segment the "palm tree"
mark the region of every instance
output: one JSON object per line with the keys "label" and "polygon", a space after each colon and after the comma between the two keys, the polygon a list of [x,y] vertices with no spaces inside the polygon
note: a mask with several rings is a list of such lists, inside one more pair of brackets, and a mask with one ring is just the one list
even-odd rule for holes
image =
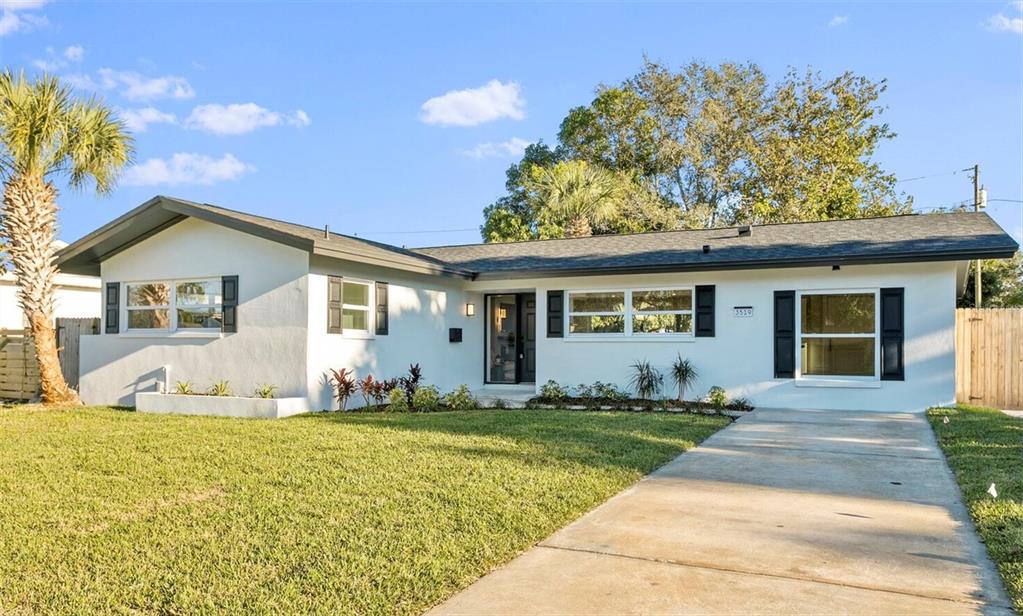
{"label": "palm tree", "polygon": [[621,183],[613,173],[581,160],[570,160],[551,166],[535,166],[529,181],[529,187],[550,214],[563,221],[565,237],[583,237],[592,235],[593,225],[603,223],[612,217],[621,205],[623,198]]}
{"label": "palm tree", "polygon": [[53,285],[56,273],[54,240],[57,220],[57,190],[51,178],[64,174],[71,189],[83,189],[91,178],[97,193],[104,194],[112,190],[117,174],[133,157],[133,140],[111,110],[95,99],[79,100],[54,77],[43,76],[30,82],[6,69],[0,76],[0,174],[4,187],[0,234],[20,289],[20,304],[27,318],[39,365],[43,401],[47,403],[79,403],[78,394],[67,386],[60,369],[54,327]]}

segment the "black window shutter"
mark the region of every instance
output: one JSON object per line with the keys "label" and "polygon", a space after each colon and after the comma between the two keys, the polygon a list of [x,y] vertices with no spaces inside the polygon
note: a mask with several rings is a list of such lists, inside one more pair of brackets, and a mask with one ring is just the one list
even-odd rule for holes
{"label": "black window shutter", "polygon": [[715,337],[715,285],[699,285],[695,287],[695,337]]}
{"label": "black window shutter", "polygon": [[389,330],[388,315],[388,297],[389,285],[385,282],[375,282],[376,308],[376,335],[387,335]]}
{"label": "black window shutter", "polygon": [[883,288],[880,292],[881,316],[881,380],[893,380],[900,381],[904,380],[904,288]]}
{"label": "black window shutter", "polygon": [[120,304],[119,299],[120,283],[116,282],[109,282],[106,284],[105,303],[105,333],[110,334],[115,334],[119,333],[119,326]]}
{"label": "black window shutter", "polygon": [[237,332],[237,307],[239,302],[238,275],[222,276],[222,307],[223,311],[222,326],[222,331],[230,333]]}
{"label": "black window shutter", "polygon": [[774,291],[774,332],[775,345],[774,352],[775,378],[795,378],[795,330],[796,304],[795,291]]}
{"label": "black window shutter", "polygon": [[547,291],[547,338],[559,338],[564,337],[564,291]]}
{"label": "black window shutter", "polygon": [[332,334],[338,334],[342,333],[342,289],[343,281],[342,277],[336,276],[328,276],[327,318],[327,333]]}

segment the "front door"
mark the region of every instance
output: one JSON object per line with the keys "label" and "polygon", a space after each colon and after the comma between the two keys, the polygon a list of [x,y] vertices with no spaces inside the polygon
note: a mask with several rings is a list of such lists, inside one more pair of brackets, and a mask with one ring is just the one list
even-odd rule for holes
{"label": "front door", "polygon": [[536,363],[536,341],[535,337],[536,307],[535,294],[510,294],[487,295],[486,302],[487,307],[486,358],[485,378],[488,383],[514,383],[535,381]]}
{"label": "front door", "polygon": [[519,382],[535,382],[536,374],[536,301],[535,294],[520,294],[519,298],[520,314],[520,327]]}

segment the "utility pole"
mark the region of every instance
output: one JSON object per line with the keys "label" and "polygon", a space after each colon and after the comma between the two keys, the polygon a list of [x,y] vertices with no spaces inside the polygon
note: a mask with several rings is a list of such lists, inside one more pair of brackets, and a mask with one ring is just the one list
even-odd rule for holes
{"label": "utility pole", "polygon": [[[977,258],[975,266],[975,308],[982,308],[982,262]],[[981,199],[980,175],[979,164],[975,164],[973,168],[974,200],[974,205],[975,211],[979,212],[982,206]]]}

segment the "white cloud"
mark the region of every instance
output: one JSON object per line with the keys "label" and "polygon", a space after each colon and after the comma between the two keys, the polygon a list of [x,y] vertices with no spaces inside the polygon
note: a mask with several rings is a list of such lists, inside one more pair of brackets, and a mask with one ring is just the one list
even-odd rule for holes
{"label": "white cloud", "polygon": [[1009,32],[1023,35],[1023,17],[1009,17],[1001,13],[999,13],[989,18],[987,25],[988,30],[995,32]]}
{"label": "white cloud", "polygon": [[110,90],[117,89],[120,94],[129,100],[150,100],[167,98],[180,99],[187,99],[195,96],[195,91],[184,77],[177,76],[145,77],[137,73],[128,71],[119,71],[108,68],[102,68],[97,73],[97,80],[88,75],[80,74],[67,75],[65,79],[73,86],[84,89],[99,90]]}
{"label": "white cloud", "polygon": [[134,132],[145,132],[150,124],[166,123],[171,124],[176,123],[177,119],[173,114],[163,112],[153,107],[146,107],[144,108],[119,110],[119,115],[128,129]]}
{"label": "white cloud", "polygon": [[429,99],[422,104],[422,121],[428,124],[435,124],[445,126],[473,126],[507,117],[518,121],[525,117],[524,109],[525,101],[521,96],[520,85],[515,82],[503,83],[495,79],[478,88],[449,91],[443,95]]}
{"label": "white cloud", "polygon": [[480,159],[494,157],[515,157],[520,156],[531,142],[517,137],[514,137],[506,141],[497,143],[493,142],[488,142],[477,144],[474,148],[464,151],[465,155],[476,159]]}
{"label": "white cloud", "polygon": [[836,27],[841,26],[847,23],[849,19],[848,16],[840,15],[835,15],[828,23],[828,27]]}
{"label": "white cloud", "polygon": [[52,47],[47,47],[45,51],[47,57],[33,60],[32,64],[36,67],[45,72],[56,72],[61,70],[68,66],[72,62],[76,63],[81,62],[84,57],[84,48],[78,45],[74,45],[66,48],[61,55],[58,55]]}
{"label": "white cloud", "polygon": [[65,59],[71,62],[81,62],[84,57],[84,48],[80,45],[73,45],[66,48],[63,53]]}
{"label": "white cloud", "polygon": [[229,153],[218,159],[195,153],[176,153],[168,160],[153,157],[128,169],[121,183],[130,186],[143,186],[193,184],[210,185],[218,182],[235,180],[246,173],[256,170],[251,165],[244,163]]}
{"label": "white cloud", "polygon": [[195,107],[185,122],[186,127],[220,135],[237,135],[250,132],[259,128],[284,124],[300,127],[308,126],[311,122],[308,115],[300,109],[292,114],[285,114],[269,110],[253,103],[227,105],[215,104],[203,105]]}
{"label": "white cloud", "polygon": [[46,4],[48,0],[0,0],[0,37],[16,32],[27,32],[37,27],[48,25],[47,17],[30,12],[38,10]]}

